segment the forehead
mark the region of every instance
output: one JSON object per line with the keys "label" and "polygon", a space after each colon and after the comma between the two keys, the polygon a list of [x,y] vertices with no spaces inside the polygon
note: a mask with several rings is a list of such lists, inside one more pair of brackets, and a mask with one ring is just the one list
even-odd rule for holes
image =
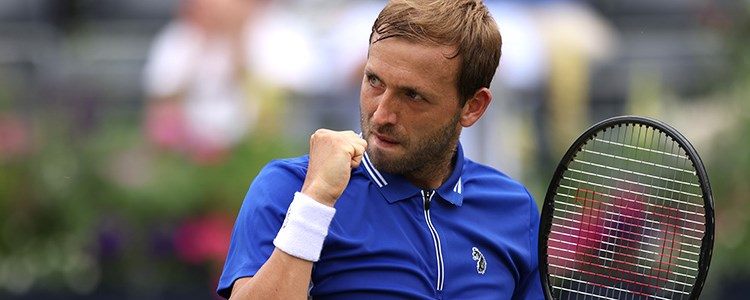
{"label": "forehead", "polygon": [[454,47],[438,45],[427,45],[408,41],[396,37],[381,40],[370,45],[366,67],[367,71],[375,73],[389,85],[402,85],[415,88],[434,90],[439,93],[445,93],[447,89],[452,91],[451,95],[457,94],[457,83],[459,63],[459,57],[450,58],[456,52]]}

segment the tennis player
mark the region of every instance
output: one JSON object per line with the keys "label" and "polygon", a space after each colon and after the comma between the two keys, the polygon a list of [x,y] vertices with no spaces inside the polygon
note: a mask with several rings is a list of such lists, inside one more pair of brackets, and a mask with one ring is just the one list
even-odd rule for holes
{"label": "tennis player", "polygon": [[251,184],[236,221],[230,247],[218,288],[218,295],[233,299],[463,299],[543,299],[537,261],[538,208],[526,188],[501,172],[464,157],[459,138],[462,128],[471,126],[481,118],[493,98],[489,88],[500,58],[501,37],[496,24],[480,0],[392,0],[382,11],[373,25],[360,96],[361,134],[320,129],[310,137],[310,155],[270,162]]}

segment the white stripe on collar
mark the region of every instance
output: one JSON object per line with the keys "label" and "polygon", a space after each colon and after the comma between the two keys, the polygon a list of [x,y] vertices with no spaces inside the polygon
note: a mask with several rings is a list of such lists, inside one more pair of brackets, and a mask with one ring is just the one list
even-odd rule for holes
{"label": "white stripe on collar", "polygon": [[379,172],[371,163],[368,155],[365,151],[363,160],[364,166],[366,170],[370,175],[370,176],[375,182],[378,186],[382,188],[382,187],[387,185],[388,183],[387,182]]}
{"label": "white stripe on collar", "polygon": [[454,187],[453,191],[459,194],[462,194],[462,181],[460,177],[459,178],[455,186]]}

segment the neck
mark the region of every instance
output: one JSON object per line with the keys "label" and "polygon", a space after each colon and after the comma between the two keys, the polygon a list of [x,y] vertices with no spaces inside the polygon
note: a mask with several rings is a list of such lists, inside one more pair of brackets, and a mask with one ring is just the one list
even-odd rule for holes
{"label": "neck", "polygon": [[450,151],[446,151],[441,157],[437,157],[433,160],[426,164],[421,168],[404,175],[404,177],[414,185],[422,189],[437,189],[449,178],[456,164],[456,160],[457,142],[449,149],[453,149]]}

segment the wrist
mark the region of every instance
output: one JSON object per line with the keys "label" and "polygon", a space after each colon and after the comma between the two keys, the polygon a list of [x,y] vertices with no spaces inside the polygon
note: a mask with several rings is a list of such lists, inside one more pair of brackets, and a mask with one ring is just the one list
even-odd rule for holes
{"label": "wrist", "polygon": [[321,191],[326,190],[315,184],[304,184],[301,190],[301,193],[307,196],[313,200],[317,202],[330,207],[334,207],[337,198],[332,196],[328,193],[322,192]]}
{"label": "wrist", "polygon": [[288,210],[282,226],[273,242],[276,247],[287,254],[309,261],[318,261],[325,237],[327,236],[328,228],[336,210],[313,199],[303,193],[297,192]]}

